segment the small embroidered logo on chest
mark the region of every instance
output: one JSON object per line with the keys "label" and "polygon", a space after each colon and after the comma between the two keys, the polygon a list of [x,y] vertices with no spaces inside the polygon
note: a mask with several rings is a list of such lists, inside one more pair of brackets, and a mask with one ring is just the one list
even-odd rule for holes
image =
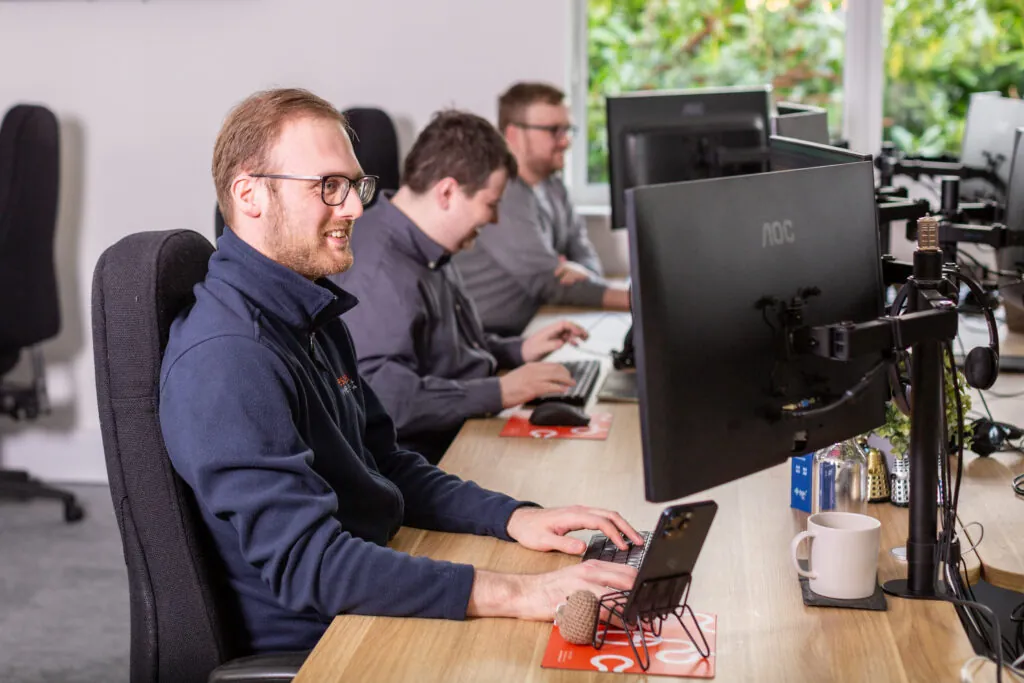
{"label": "small embroidered logo on chest", "polygon": [[342,393],[345,394],[349,393],[355,389],[355,383],[346,373],[336,378],[336,383],[340,388]]}

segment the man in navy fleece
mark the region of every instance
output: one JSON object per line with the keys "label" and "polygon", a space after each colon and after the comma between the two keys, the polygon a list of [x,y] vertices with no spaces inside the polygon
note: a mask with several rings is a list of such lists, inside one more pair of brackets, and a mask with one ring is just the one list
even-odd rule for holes
{"label": "man in navy fleece", "polygon": [[577,529],[599,529],[611,537],[643,540],[616,512],[580,507],[545,509],[484,489],[439,470],[417,454],[396,447],[394,425],[367,383],[358,375],[355,352],[340,314],[356,305],[356,299],[325,278],[351,266],[350,231],[375,189],[355,159],[342,115],[325,101],[301,89],[256,93],[231,111],[215,143],[213,170],[219,205],[229,225],[210,260],[208,276],[195,290],[197,302],[173,324],[161,374],[160,416],[163,433],[173,465],[193,490],[239,601],[252,652],[311,649],[335,615],[343,613],[458,619],[495,616],[551,621],[557,604],[578,588],[600,593],[631,587],[636,571],[621,565],[590,561],[545,574],[503,574],[396,552],[386,545],[402,525],[492,536],[541,551],[583,552],[584,542],[563,535]]}

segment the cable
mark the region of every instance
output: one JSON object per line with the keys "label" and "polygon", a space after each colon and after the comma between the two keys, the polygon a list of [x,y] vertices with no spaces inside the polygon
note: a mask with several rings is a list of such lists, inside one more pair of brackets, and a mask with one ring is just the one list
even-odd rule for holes
{"label": "cable", "polygon": [[781,417],[792,418],[814,418],[837,409],[854,399],[870,385],[872,379],[882,370],[886,369],[890,363],[886,359],[878,363],[867,372],[856,385],[844,391],[839,399],[823,406],[793,409],[782,408]]}
{"label": "cable", "polygon": [[966,550],[961,552],[971,552],[976,550],[982,542],[984,537],[984,527],[980,521],[973,521],[965,525],[961,525],[961,529],[966,535],[966,529],[972,526],[978,526],[980,530],[978,539]]}
{"label": "cable", "polygon": [[1018,398],[1024,395],[1024,391],[1006,394],[989,390],[987,392],[991,397],[999,399],[1011,399]]}
{"label": "cable", "polygon": [[983,275],[990,273],[1001,277],[1012,278],[1019,281],[1021,278],[1021,273],[1018,272],[1006,271],[990,267],[982,263],[974,256],[968,252],[960,250],[957,255],[969,259],[974,265],[982,270]]}
{"label": "cable", "polygon": [[[957,598],[943,597],[942,600],[966,607],[970,607],[984,611],[991,615],[992,619],[990,623],[995,632],[995,641],[998,645],[1002,640],[1001,629],[997,618],[993,611],[987,606],[981,603],[971,600],[961,600]],[[996,679],[997,683],[1002,683],[1002,679],[1003,659],[1001,647],[995,647],[996,655],[995,659],[997,667]],[[962,668],[961,672],[963,681],[964,670]],[[991,658],[986,656],[987,660]]]}

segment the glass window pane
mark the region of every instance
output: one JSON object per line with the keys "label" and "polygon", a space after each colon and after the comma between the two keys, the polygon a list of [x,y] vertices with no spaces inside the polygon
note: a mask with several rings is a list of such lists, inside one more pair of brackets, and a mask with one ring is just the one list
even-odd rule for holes
{"label": "glass window pane", "polygon": [[884,27],[887,43],[885,58],[884,136],[902,150],[926,156],[959,153],[968,101],[972,92],[998,91],[1005,95],[1018,96],[1024,85],[1024,16],[1020,0],[885,0]]}
{"label": "glass window pane", "polygon": [[587,173],[589,183],[607,182],[607,150],[604,95],[640,90],[773,84],[776,101],[790,101],[827,107],[830,127],[837,136],[842,124],[842,67],[844,52],[845,18],[842,0],[590,0],[588,4],[588,30]]}

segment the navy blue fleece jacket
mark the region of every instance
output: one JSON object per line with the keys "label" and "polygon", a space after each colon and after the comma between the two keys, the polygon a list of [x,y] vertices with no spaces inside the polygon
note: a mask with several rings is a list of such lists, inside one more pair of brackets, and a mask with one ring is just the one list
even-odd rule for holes
{"label": "navy blue fleece jacket", "polygon": [[339,316],[358,302],[326,279],[314,282],[267,258],[226,229],[211,260],[206,280],[195,287],[196,303],[173,323],[162,367],[159,410],[163,435],[174,467],[194,491],[241,608],[248,639],[254,652],[313,648],[334,615],[343,613],[464,619],[474,575],[473,567],[411,556],[386,547],[401,525],[506,538],[506,523],[519,502],[443,472],[417,454],[396,448],[394,425],[367,383],[360,378],[349,332]]}

